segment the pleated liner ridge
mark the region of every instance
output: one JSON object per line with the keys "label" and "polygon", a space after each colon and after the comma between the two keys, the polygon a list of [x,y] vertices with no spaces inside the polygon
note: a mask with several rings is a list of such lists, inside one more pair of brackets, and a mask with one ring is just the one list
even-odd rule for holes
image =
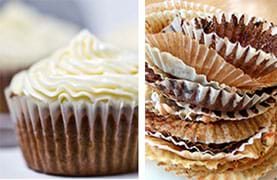
{"label": "pleated liner ridge", "polygon": [[219,13],[223,11],[219,9],[211,6],[206,5],[202,5],[198,3],[176,0],[172,0],[170,1],[165,1],[158,3],[151,4],[146,7],[146,17],[145,24],[146,32],[149,33],[157,33],[171,22],[177,14],[180,14],[187,19],[191,19],[195,17],[204,17],[209,15],[211,16],[217,13]]}
{"label": "pleated liner ridge", "polygon": [[59,103],[57,102],[48,104],[35,102],[32,98],[23,96],[16,96],[12,97],[6,89],[6,95],[13,118],[16,122],[18,136],[20,145],[27,164],[30,168],[41,172],[60,175],[81,176],[116,174],[137,171],[138,165],[138,141],[137,137],[138,129],[138,107],[135,105],[128,105],[121,102],[114,103],[108,102],[86,103],[75,102]]}

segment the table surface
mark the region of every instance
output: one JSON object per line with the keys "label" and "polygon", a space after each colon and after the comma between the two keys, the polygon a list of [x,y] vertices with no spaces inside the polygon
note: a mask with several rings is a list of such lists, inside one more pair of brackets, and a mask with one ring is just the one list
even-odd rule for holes
{"label": "table surface", "polygon": [[[57,176],[49,175],[44,174],[33,171],[26,166],[22,156],[19,148],[17,147],[13,147],[15,148],[0,148],[0,179],[17,178],[39,179],[66,179],[66,177]],[[119,175],[113,176],[105,176],[94,178],[92,179],[137,179],[138,177],[138,173],[132,173],[130,174]],[[73,178],[76,179],[80,179],[78,178]]]}

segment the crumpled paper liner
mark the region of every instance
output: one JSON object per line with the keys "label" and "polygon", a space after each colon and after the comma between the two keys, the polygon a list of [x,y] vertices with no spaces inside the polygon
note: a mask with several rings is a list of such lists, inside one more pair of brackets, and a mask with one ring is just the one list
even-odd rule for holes
{"label": "crumpled paper liner", "polygon": [[147,63],[146,70],[146,81],[158,91],[169,98],[175,100],[181,107],[189,104],[193,104],[198,107],[202,107],[211,110],[226,112],[233,112],[250,108],[259,103],[261,103],[271,97],[275,91],[269,92],[264,91],[260,94],[250,95],[246,93],[240,94],[224,89],[216,89],[210,86],[204,86],[198,83],[185,80],[172,79],[172,78],[159,70],[158,68],[152,67]]}
{"label": "crumpled paper liner", "polygon": [[20,146],[27,164],[30,168],[41,172],[60,175],[73,176],[107,175],[137,171],[138,165],[138,141],[137,137],[138,129],[138,107],[134,104],[127,105],[123,102],[97,102],[93,103],[77,102],[66,102],[62,103],[56,102],[47,103],[39,102],[30,97],[13,95],[8,88],[6,94],[12,117],[16,124],[19,141]]}
{"label": "crumpled paper liner", "polygon": [[[252,159],[258,159],[262,153],[267,153],[270,149],[270,148],[274,146],[275,140],[275,124],[270,129],[266,128],[263,129],[258,133],[251,137],[244,143],[237,148],[228,153],[222,152],[216,153],[216,154],[208,150],[203,152],[199,150],[196,146],[189,147],[184,141],[177,141],[170,136],[166,136],[162,134],[157,132],[153,133],[148,132],[146,138],[145,142],[149,145],[158,147],[160,149],[172,152],[181,157],[192,160],[218,160],[223,159],[227,161],[233,161],[247,158]],[[183,150],[178,146],[185,146],[187,150]]]}
{"label": "crumpled paper liner", "polygon": [[158,114],[166,116],[171,115],[177,115],[180,119],[185,120],[209,123],[211,122],[215,122],[223,120],[233,121],[237,121],[247,119],[249,119],[262,114],[269,110],[271,108],[275,106],[276,102],[276,95],[250,108],[241,111],[233,112],[228,112],[212,111],[205,108],[200,108],[194,105],[183,103],[185,104],[179,104],[174,101],[169,99],[162,95],[157,91],[154,90],[154,87],[147,85],[149,90],[151,87],[151,98],[147,102],[149,107],[148,109]]}
{"label": "crumpled paper liner", "polygon": [[208,13],[205,12],[192,10],[180,9],[177,10],[175,9],[171,10],[169,10],[154,12],[150,14],[146,14],[145,23],[145,29],[146,33],[150,33],[150,34],[154,33],[158,33],[163,29],[170,24],[170,22],[174,20],[174,19],[177,15],[182,17],[188,20],[191,20],[196,17],[204,17],[212,14]]}
{"label": "crumpled paper liner", "polygon": [[251,96],[247,94],[239,95],[239,94],[222,89],[216,89],[212,87],[202,85],[198,83],[185,80],[181,80],[168,78],[159,82],[156,82],[154,86],[164,95],[169,98],[175,100],[178,105],[188,104],[192,104],[198,107],[203,107],[207,109],[225,112],[234,112],[253,107],[255,105],[264,101],[270,97],[270,95],[266,93],[259,95],[255,94]]}
{"label": "crumpled paper liner", "polygon": [[173,76],[177,78],[184,79],[191,81],[197,82],[203,85],[211,86],[217,88],[222,88],[226,89],[230,91],[236,91],[236,89],[232,89],[231,87],[221,84],[215,81],[208,81],[206,75],[202,74],[197,74],[196,69],[193,67],[186,64],[180,59],[167,52],[161,52],[158,48],[152,47],[148,44],[146,42],[145,49],[146,59],[147,65],[162,77],[166,77],[165,73]]}
{"label": "crumpled paper liner", "polygon": [[[185,176],[189,178],[199,179],[204,180],[224,180],[228,179],[243,180],[257,180],[261,177],[265,175],[272,170],[276,168],[277,168],[277,150],[275,147],[273,150],[264,157],[260,158],[257,162],[248,163],[241,168],[240,166],[235,166],[235,168],[230,168],[230,170],[226,170],[221,172],[212,172],[208,170],[204,171],[203,170],[201,171],[197,170],[198,165],[192,168],[187,168],[180,164],[166,163],[160,163],[158,164],[164,167],[166,171],[174,172],[179,176]],[[148,153],[149,154],[152,152]]]}
{"label": "crumpled paper liner", "polygon": [[178,104],[178,106],[183,107],[184,112],[180,111],[179,113],[181,114],[186,113],[190,113],[200,115],[205,115],[211,118],[207,119],[207,120],[216,119],[232,120],[233,121],[247,119],[257,116],[264,113],[269,109],[275,106],[276,102],[276,94],[274,98],[272,97],[268,99],[263,102],[259,103],[254,106],[250,108],[235,112],[222,112],[215,110],[209,110],[205,108],[203,108],[188,104]]}
{"label": "crumpled paper liner", "polygon": [[172,0],[168,1],[164,1],[159,3],[155,3],[151,4],[146,7],[146,14],[148,14],[156,12],[161,12],[169,10],[181,10],[192,11],[190,10],[202,12],[213,14],[222,12],[223,11],[219,9],[212,6],[207,5],[198,3],[189,2],[182,0]]}
{"label": "crumpled paper liner", "polygon": [[224,38],[224,37],[228,38],[231,42],[236,43],[234,42],[239,42],[242,47],[245,47],[249,45],[256,49],[261,49],[267,53],[271,53],[277,56],[277,44],[275,43],[277,39],[277,27],[271,23],[269,23],[262,19],[257,17],[249,16],[245,14],[225,13],[222,12],[214,15],[213,17],[197,18],[193,20],[196,27],[199,28],[204,29],[205,33],[210,33],[214,32],[220,37]]}
{"label": "crumpled paper liner", "polygon": [[[203,178],[208,176],[211,177],[221,177],[225,180],[226,177],[231,177],[227,175],[233,175],[234,179],[236,179],[236,175],[240,175],[244,174],[244,178],[248,177],[250,178],[256,177],[260,177],[271,170],[277,166],[277,147],[271,149],[269,153],[262,155],[259,159],[255,160],[251,160],[245,159],[237,161],[228,162],[224,162],[219,160],[213,161],[212,160],[208,161],[196,161],[182,158],[179,156],[168,151],[162,150],[154,146],[150,146],[146,144],[146,155],[147,159],[153,160],[157,162],[157,163],[165,168],[165,170],[175,172],[177,175],[184,176],[191,178],[198,178],[202,180]],[[223,178],[225,173],[226,174],[225,178]],[[214,176],[219,175],[221,176]]]}
{"label": "crumpled paper liner", "polygon": [[189,2],[177,0],[172,0],[169,2],[170,1],[165,1],[161,3],[157,3],[148,5],[146,8],[146,16],[145,27],[146,33],[158,33],[172,21],[176,15],[179,15],[184,18],[192,20],[195,17],[204,17],[215,14],[216,13],[222,12],[221,10],[211,6],[199,4],[197,3]]}
{"label": "crumpled paper liner", "polygon": [[[242,47],[239,42],[232,43],[228,38],[222,38],[218,36],[215,32],[208,34],[204,32],[204,29],[198,29],[190,23],[178,16],[172,21],[173,22],[162,31],[167,32],[181,32],[190,37],[197,40],[198,42],[216,50],[220,56],[221,56],[228,62],[232,64],[236,67],[241,69],[247,74],[256,79],[264,84],[268,84],[268,86],[276,84],[276,79],[277,75],[272,77],[277,70],[277,60],[275,55],[265,52],[261,50],[257,50],[250,46]],[[273,78],[271,79],[266,79],[265,76],[267,75]]]}
{"label": "crumpled paper liner", "polygon": [[211,49],[204,45],[200,44],[196,41],[180,32],[175,33],[173,32],[166,32],[168,33],[151,34],[147,35],[147,41],[152,47],[156,47],[162,52],[166,52],[170,53],[174,56],[182,60],[186,65],[194,67],[197,73],[205,75],[209,81],[216,81],[219,83],[238,88],[248,90],[253,90],[263,87],[263,85],[243,72],[242,70],[227,62],[220,56],[218,54],[215,50]]}
{"label": "crumpled paper liner", "polygon": [[147,109],[146,112],[145,128],[146,132],[150,132],[154,133],[156,132],[165,133],[168,135],[172,136],[191,142],[198,142],[206,144],[221,144],[226,143],[237,142],[242,141],[252,136],[260,131],[261,129],[270,127],[272,123],[273,119],[275,115],[275,109],[273,108],[261,115],[249,119],[238,121],[220,121],[213,123],[207,123],[183,120],[178,117],[170,115],[166,116],[159,115]]}

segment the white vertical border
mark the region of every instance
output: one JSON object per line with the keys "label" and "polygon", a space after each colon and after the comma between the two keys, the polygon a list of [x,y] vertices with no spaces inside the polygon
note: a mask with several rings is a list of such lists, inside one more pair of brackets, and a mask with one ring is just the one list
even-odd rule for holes
{"label": "white vertical border", "polygon": [[139,114],[139,165],[139,179],[145,179],[145,132],[144,134],[145,128],[145,0],[137,0],[138,2],[138,6],[139,10],[138,15],[138,39],[139,64]]}

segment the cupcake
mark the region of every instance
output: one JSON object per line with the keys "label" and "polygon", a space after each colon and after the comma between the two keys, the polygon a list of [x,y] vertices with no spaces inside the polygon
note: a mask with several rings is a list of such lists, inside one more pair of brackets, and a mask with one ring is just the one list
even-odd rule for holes
{"label": "cupcake", "polygon": [[[167,22],[166,24],[152,23],[151,29],[156,31],[149,31],[149,23],[153,18],[147,15],[145,24],[146,32],[146,39],[145,44],[146,58],[145,67],[146,91],[145,117],[146,157],[164,167],[166,171],[172,171],[178,175],[201,180],[227,179],[246,180],[258,179],[270,171],[277,167],[277,130],[276,117],[277,91],[276,82],[277,63],[275,50],[276,30],[276,25],[267,22],[261,18],[251,17],[245,14],[237,14],[218,12],[212,15],[190,17],[180,13],[181,9],[186,12],[190,11],[183,7],[168,6],[161,9],[156,9],[156,14],[164,12],[168,10],[177,12],[174,17],[169,13],[159,17],[159,21],[152,22]],[[183,4],[178,0],[169,2],[177,4]],[[202,8],[206,5],[197,5]]]}
{"label": "cupcake", "polygon": [[72,40],[68,46],[57,51],[51,56],[40,61],[27,70],[16,74],[5,92],[11,114],[16,126],[19,143],[28,167],[37,171],[51,174],[71,176],[82,176],[105,175],[132,172],[137,170],[138,164],[138,142],[137,138],[138,128],[138,65],[137,56],[133,54],[103,43],[87,31],[83,31]]}
{"label": "cupcake", "polygon": [[[40,14],[33,9],[18,2],[11,2],[4,5],[0,12],[0,44],[1,48],[0,57],[0,129],[1,133],[13,130],[8,113],[8,107],[7,107],[4,95],[4,89],[9,83],[13,75],[17,72],[30,66],[34,62],[39,59],[42,58],[62,45],[68,42],[79,29],[75,26],[56,19]],[[6,140],[10,139],[12,141],[8,142],[0,141],[0,145],[10,145],[14,144],[15,139],[8,136]]]}

